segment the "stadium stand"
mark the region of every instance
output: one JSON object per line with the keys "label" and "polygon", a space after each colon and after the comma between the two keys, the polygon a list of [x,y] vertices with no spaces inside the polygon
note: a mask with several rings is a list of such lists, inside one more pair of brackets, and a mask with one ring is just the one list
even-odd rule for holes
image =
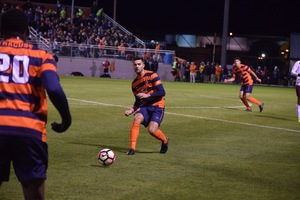
{"label": "stadium stand", "polygon": [[[26,13],[30,22],[30,42],[37,45],[41,48],[53,53],[59,57],[58,72],[61,75],[70,75],[74,71],[79,72],[86,76],[93,76],[94,74],[87,65],[88,61],[79,62],[83,59],[94,60],[101,63],[103,59],[109,59],[115,64],[117,69],[114,73],[112,77],[117,78],[132,78],[132,73],[127,74],[131,69],[131,58],[135,55],[142,55],[147,56],[149,62],[158,61],[160,65],[158,72],[164,69],[164,76],[167,81],[171,61],[170,56],[174,56],[175,52],[163,49],[163,45],[159,45],[159,50],[153,41],[146,43],[127,30],[107,15],[100,8],[96,15],[90,12],[90,8],[74,7],[74,18],[71,17],[71,6],[39,3],[29,1],[25,2],[17,1],[2,1],[0,4],[1,13],[12,7],[23,9]],[[122,70],[118,67],[122,65],[122,69],[128,70]]]}

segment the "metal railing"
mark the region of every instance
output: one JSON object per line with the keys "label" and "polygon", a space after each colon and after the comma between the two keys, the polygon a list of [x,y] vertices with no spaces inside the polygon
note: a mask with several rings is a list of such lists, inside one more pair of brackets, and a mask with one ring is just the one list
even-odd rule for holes
{"label": "metal railing", "polygon": [[113,25],[117,27],[121,30],[128,35],[132,35],[135,39],[135,41],[143,47],[145,48],[145,42],[144,42],[133,34],[134,33],[129,32],[129,31],[119,24],[114,20],[104,13],[101,15],[106,19],[110,21]]}
{"label": "metal railing", "polygon": [[125,52],[121,51],[115,46],[110,46],[100,47],[97,45],[73,44],[58,43],[55,49],[52,49],[52,52],[59,56],[63,56],[72,58],[77,57],[89,59],[96,59],[105,57],[109,58],[120,59],[131,60],[133,56],[142,56],[151,61],[155,60],[162,63],[169,64],[171,63],[175,55],[175,51],[171,50],[160,50],[141,48],[137,48],[125,47]]}
{"label": "metal railing", "polygon": [[47,52],[52,52],[52,50],[51,43],[46,39],[39,34],[34,28],[30,27],[29,26],[29,30],[31,41],[31,42],[38,45],[39,47],[40,48],[49,51]]}

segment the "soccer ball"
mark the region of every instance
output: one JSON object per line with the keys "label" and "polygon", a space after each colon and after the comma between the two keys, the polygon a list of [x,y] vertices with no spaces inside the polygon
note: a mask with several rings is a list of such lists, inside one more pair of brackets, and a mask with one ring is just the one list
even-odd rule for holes
{"label": "soccer ball", "polygon": [[114,162],[116,158],[116,157],[113,151],[107,148],[103,149],[98,153],[98,159],[100,163],[106,166],[108,166],[114,163]]}

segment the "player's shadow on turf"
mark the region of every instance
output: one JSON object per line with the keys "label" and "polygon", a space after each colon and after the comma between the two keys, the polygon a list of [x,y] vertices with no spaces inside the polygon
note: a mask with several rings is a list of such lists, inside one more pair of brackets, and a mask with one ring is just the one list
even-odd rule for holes
{"label": "player's shadow on turf", "polygon": [[264,118],[269,118],[281,120],[288,121],[294,121],[292,120],[287,117],[285,117],[287,118],[278,116],[270,115],[260,115],[258,114],[254,116]]}
{"label": "player's shadow on turf", "polygon": [[[74,142],[70,142],[73,144],[79,145],[94,146],[99,147],[99,151],[104,148],[108,148],[114,151],[115,152],[126,153],[128,150],[129,149],[124,147],[114,146],[105,144],[101,144],[97,143],[99,144],[86,143]],[[135,152],[139,152],[139,153],[141,152],[137,151]]]}
{"label": "player's shadow on turf", "polygon": [[223,107],[224,109],[235,110],[240,110],[240,108],[227,107]]}
{"label": "player's shadow on turf", "polygon": [[[114,151],[115,152],[124,153],[124,154],[129,150],[127,146],[127,148],[123,147],[109,145],[103,144],[96,144],[86,143],[74,142],[70,142],[73,144],[80,145],[95,146],[99,147],[99,151],[104,148],[108,148]],[[159,151],[144,151],[136,150],[136,153],[141,154],[148,154],[159,153]],[[97,166],[96,164],[95,166]]]}

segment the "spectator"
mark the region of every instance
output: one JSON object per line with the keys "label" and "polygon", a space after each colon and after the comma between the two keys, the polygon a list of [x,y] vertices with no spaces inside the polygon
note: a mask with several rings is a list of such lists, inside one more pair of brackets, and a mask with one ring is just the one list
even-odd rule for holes
{"label": "spectator", "polygon": [[276,66],[275,66],[272,73],[273,74],[273,78],[272,81],[273,79],[273,84],[278,85],[279,78],[280,74],[279,68]]}
{"label": "spectator", "polygon": [[125,58],[126,57],[125,48],[124,42],[122,42],[118,47],[118,52],[120,56]]}
{"label": "spectator", "polygon": [[262,75],[263,81],[261,81],[265,84],[270,84],[270,81],[269,72],[266,66],[265,65],[262,71]]}
{"label": "spectator", "polygon": [[200,82],[204,82],[204,70],[205,66],[204,62],[201,62],[199,68],[199,80]]}
{"label": "spectator", "polygon": [[263,80],[263,72],[260,66],[258,66],[257,70],[255,72],[257,75],[259,79]]}
{"label": "spectator", "polygon": [[203,73],[204,73],[204,82],[207,83],[209,82],[210,78],[210,68],[209,63],[208,61],[206,65],[205,65]]}
{"label": "spectator", "polygon": [[216,68],[215,67],[215,63],[212,62],[209,68],[210,68],[210,79],[211,83],[215,83],[215,74]]}
{"label": "spectator", "polygon": [[229,71],[227,66],[225,65],[222,71],[223,71],[222,75],[222,79],[223,81],[229,77]]}
{"label": "spectator", "polygon": [[174,78],[173,77],[173,81],[178,81],[178,74],[177,70],[178,72],[178,67],[177,67],[180,63],[179,64],[178,58],[174,58],[174,62],[173,60],[171,67],[172,65],[171,74],[172,74]]}
{"label": "spectator", "polygon": [[194,62],[191,62],[191,64],[189,68],[190,74],[190,81],[191,83],[195,83],[196,73],[196,71],[197,67]]}
{"label": "spectator", "polygon": [[216,64],[215,69],[215,82],[218,83],[219,83],[221,79],[222,69],[221,64],[220,66],[217,62]]}
{"label": "spectator", "polygon": [[151,66],[151,70],[156,73],[157,73],[158,69],[158,65],[159,65],[158,61],[154,59],[155,60],[152,60]]}
{"label": "spectator", "polygon": [[93,1],[93,3],[90,9],[91,11],[91,15],[92,13],[93,18],[95,18],[98,10],[98,6],[96,1]]}

